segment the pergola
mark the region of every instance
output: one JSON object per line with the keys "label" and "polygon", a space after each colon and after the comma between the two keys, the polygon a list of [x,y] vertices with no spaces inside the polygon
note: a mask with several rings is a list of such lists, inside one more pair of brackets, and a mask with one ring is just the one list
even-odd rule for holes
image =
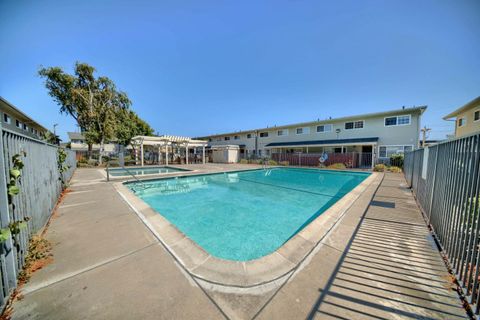
{"label": "pergola", "polygon": [[172,148],[173,146],[180,147],[184,147],[186,152],[186,164],[188,164],[188,157],[189,149],[192,148],[202,147],[202,160],[205,165],[205,147],[207,146],[208,142],[201,140],[194,140],[190,138],[178,136],[163,135],[161,136],[136,136],[132,138],[131,143],[136,146],[139,145],[140,147],[140,162],[141,166],[144,166],[144,146],[154,146],[158,147],[159,161],[160,161],[162,153],[162,147],[165,151],[165,155],[166,165],[168,165],[169,151],[169,147]]}

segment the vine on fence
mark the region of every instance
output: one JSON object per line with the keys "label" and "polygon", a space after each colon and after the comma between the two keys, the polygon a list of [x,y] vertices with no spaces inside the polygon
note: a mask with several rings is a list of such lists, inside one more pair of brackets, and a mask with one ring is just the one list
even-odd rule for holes
{"label": "vine on fence", "polygon": [[[9,177],[7,181],[8,204],[12,209],[13,212],[15,209],[15,205],[13,202],[13,197],[19,194],[20,190],[18,183],[21,181],[22,170],[24,166],[22,159],[22,157],[26,157],[26,153],[23,151],[19,153],[12,156],[12,166],[9,171]],[[17,240],[15,235],[19,234],[21,230],[27,228],[27,222],[30,218],[25,216],[23,219],[11,222],[7,228],[0,229],[0,243],[6,241],[12,234],[15,245],[17,245]]]}
{"label": "vine on fence", "polygon": [[62,148],[58,148],[57,155],[57,164],[59,172],[59,180],[60,180],[62,184],[62,188],[64,189],[67,187],[67,183],[64,179],[64,172],[65,172],[71,167],[66,164],[65,164],[67,156],[67,155],[66,151]]}

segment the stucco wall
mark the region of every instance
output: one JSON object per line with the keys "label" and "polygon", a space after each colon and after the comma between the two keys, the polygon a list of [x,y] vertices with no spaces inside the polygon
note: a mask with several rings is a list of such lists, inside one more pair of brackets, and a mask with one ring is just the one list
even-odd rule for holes
{"label": "stucco wall", "polygon": [[[399,113],[396,115],[411,115],[411,121],[409,125],[395,126],[385,126],[384,121],[385,117],[361,118],[355,120],[364,120],[364,128],[347,130],[345,128],[345,121],[333,121],[329,122],[333,127],[331,132],[319,133],[316,132],[316,125],[312,125],[308,126],[310,132],[307,134],[296,134],[296,130],[297,126],[293,125],[288,127],[288,135],[278,136],[277,131],[280,130],[274,127],[258,132],[269,132],[268,137],[258,137],[258,149],[263,150],[266,145],[273,142],[285,142],[338,139],[379,137],[378,146],[385,145],[412,145],[415,149],[418,145],[420,124],[420,112],[415,113]],[[247,139],[247,133],[238,134],[240,139],[235,140],[233,134],[229,135],[230,140],[224,140],[225,136],[217,137],[209,137],[213,140],[208,144],[213,145],[221,145],[232,144],[245,145],[247,150],[255,150],[255,135],[252,131],[252,139]],[[340,133],[337,136],[336,129],[340,129]]]}
{"label": "stucco wall", "polygon": [[[466,111],[458,115],[456,119],[455,132],[455,137],[459,137],[471,134],[476,132],[480,132],[480,120],[474,121],[474,112],[480,110],[480,104]],[[462,118],[463,116],[466,120],[466,124],[464,126],[460,127],[458,125],[458,119]]]}

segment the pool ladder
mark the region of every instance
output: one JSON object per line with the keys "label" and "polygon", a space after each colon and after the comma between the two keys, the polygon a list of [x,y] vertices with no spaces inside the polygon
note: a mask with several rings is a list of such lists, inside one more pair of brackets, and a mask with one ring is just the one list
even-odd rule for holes
{"label": "pool ladder", "polygon": [[134,192],[142,190],[145,190],[147,187],[143,181],[142,181],[131,172],[124,166],[120,167],[124,170],[135,179],[136,183],[137,183],[144,188],[140,189],[132,188],[132,189]]}

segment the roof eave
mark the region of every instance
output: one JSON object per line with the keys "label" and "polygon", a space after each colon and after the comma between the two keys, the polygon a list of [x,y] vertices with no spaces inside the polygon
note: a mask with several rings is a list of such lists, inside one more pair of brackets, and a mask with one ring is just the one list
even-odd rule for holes
{"label": "roof eave", "polygon": [[441,119],[445,120],[449,120],[457,116],[465,111],[470,109],[471,108],[476,106],[476,105],[480,104],[480,96],[479,96],[461,107],[448,114]]}

